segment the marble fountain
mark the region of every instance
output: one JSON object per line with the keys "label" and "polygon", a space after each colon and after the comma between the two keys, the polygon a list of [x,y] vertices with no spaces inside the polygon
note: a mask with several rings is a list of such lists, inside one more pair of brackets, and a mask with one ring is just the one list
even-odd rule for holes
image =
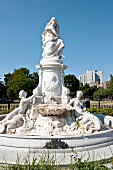
{"label": "marble fountain", "polygon": [[80,158],[83,154],[83,160],[87,159],[90,153],[90,160],[99,160],[105,158],[109,158],[113,156],[111,152],[113,148],[113,118],[110,116],[101,115],[97,114],[95,115],[86,111],[86,109],[83,105],[81,99],[82,95],[83,95],[82,91],[77,91],[76,97],[71,99],[69,89],[65,87],[64,82],[64,70],[68,67],[63,64],[62,58],[63,56],[62,54],[64,46],[64,42],[59,38],[60,31],[58,23],[56,18],[52,17],[50,21],[46,26],[44,31],[42,35],[43,47],[43,51],[42,58],[39,65],[35,66],[39,71],[39,83],[37,87],[33,90],[33,95],[27,98],[26,99],[27,93],[23,90],[20,91],[19,96],[21,100],[20,101],[19,107],[15,109],[7,115],[0,115],[0,163],[6,163],[15,164],[19,156],[20,161],[23,160],[28,153],[30,154],[30,161],[34,157],[34,153],[37,158],[43,154],[49,152],[51,156],[55,154],[56,162],[61,162],[62,165],[66,165],[70,163],[71,157],[74,151]]}

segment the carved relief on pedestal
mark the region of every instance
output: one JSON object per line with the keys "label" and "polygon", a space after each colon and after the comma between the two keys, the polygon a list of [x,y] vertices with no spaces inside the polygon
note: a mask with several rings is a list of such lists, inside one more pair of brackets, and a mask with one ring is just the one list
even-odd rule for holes
{"label": "carved relief on pedestal", "polygon": [[44,89],[47,91],[56,91],[57,86],[58,88],[59,83],[59,79],[56,73],[51,73],[51,74],[47,76],[49,77],[46,77],[45,81],[44,79]]}

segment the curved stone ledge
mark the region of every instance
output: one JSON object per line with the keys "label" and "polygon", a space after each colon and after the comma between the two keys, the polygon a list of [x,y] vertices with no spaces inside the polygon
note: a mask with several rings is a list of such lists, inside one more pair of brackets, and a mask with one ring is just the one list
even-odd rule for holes
{"label": "curved stone ledge", "polygon": [[[49,153],[49,155],[52,159],[54,155],[55,157],[56,163],[59,163],[60,161],[60,165],[68,165],[71,161],[71,156],[73,155],[77,155],[77,157],[82,157],[83,160],[87,160],[94,161],[104,159],[108,159],[113,156],[111,151],[113,150],[113,140],[108,142],[104,142],[96,145],[96,142],[95,145],[78,147],[78,146],[73,148],[63,149],[52,149],[38,148],[37,145],[38,143],[38,147],[42,142],[42,138],[30,137],[24,137],[11,136],[11,137],[3,135],[0,135],[2,143],[2,146],[0,143],[0,163],[4,163],[13,164],[17,163],[18,158],[20,163],[20,164],[24,164],[24,161],[28,154],[29,156],[29,160],[31,163],[34,157],[38,158],[37,159],[37,161],[42,157],[46,154],[46,157]],[[80,141],[81,139],[81,143],[85,141],[86,142],[88,138],[86,136],[86,140],[85,138],[79,138]],[[70,137],[70,141],[73,143],[75,141],[76,143],[76,138]],[[64,140],[68,138],[59,138],[66,142],[69,140]],[[7,143],[3,143],[6,139]],[[43,143],[44,141],[45,137],[44,139],[43,137]],[[26,143],[27,139],[29,141]],[[4,137],[4,141],[2,140]],[[29,140],[32,139],[31,141]],[[40,139],[40,143],[39,141]],[[61,161],[62,159],[62,163]]]}
{"label": "curved stone ledge", "polygon": [[55,139],[59,139],[64,142],[68,144],[69,148],[77,148],[82,147],[87,150],[88,145],[89,146],[92,146],[96,148],[99,144],[100,145],[110,142],[112,143],[113,139],[113,130],[111,129],[109,130],[101,131],[97,133],[93,134],[84,135],[74,136],[52,136],[48,137],[36,136],[24,136],[14,135],[0,134],[0,146],[13,147],[20,148],[43,149],[47,142],[51,142],[50,141]]}

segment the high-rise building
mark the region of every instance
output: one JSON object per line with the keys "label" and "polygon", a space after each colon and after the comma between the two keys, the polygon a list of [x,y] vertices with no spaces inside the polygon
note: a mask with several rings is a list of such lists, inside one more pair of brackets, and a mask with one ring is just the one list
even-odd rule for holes
{"label": "high-rise building", "polygon": [[80,75],[79,78],[80,82],[83,83],[84,86],[86,83],[90,85],[90,86],[94,85],[98,85],[96,84],[98,83],[102,84],[103,80],[103,72],[101,71],[89,69],[89,70],[86,71],[86,74]]}

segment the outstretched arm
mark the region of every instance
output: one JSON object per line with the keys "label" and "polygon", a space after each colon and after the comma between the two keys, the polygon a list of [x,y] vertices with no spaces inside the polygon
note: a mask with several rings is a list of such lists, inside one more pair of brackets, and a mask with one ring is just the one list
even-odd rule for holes
{"label": "outstretched arm", "polygon": [[74,100],[75,99],[71,99],[69,103],[67,104],[72,105],[74,101]]}
{"label": "outstretched arm", "polygon": [[34,94],[33,95],[29,97],[24,99],[24,102],[27,102],[34,98],[37,94],[38,93]]}

